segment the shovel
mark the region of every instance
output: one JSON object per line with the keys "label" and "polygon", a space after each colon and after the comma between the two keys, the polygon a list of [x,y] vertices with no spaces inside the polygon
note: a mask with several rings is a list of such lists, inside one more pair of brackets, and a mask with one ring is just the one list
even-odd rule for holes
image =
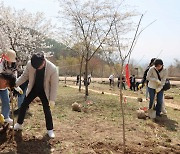
{"label": "shovel", "polygon": [[154,110],[155,100],[155,99],[157,95],[157,93],[155,93],[154,99],[151,109],[148,110],[148,115],[150,118],[151,119],[155,119],[156,117],[156,110]]}

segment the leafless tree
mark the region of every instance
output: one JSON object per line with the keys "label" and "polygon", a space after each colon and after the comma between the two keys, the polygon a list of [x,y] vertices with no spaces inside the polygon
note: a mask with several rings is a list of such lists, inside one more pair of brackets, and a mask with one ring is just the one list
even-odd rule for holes
{"label": "leafless tree", "polygon": [[61,0],[61,5],[63,9],[63,15],[65,15],[64,19],[68,19],[68,26],[66,26],[66,30],[68,31],[69,37],[70,37],[74,40],[79,40],[83,43],[82,44],[84,50],[83,53],[83,57],[85,64],[85,73],[84,77],[85,87],[85,99],[87,99],[88,93],[88,82],[87,77],[89,72],[88,71],[88,64],[89,62],[96,53],[100,50],[101,46],[105,41],[107,37],[111,30],[111,28],[115,18],[114,13],[113,13],[111,4],[106,1],[107,0],[101,1],[86,1],[82,2],[74,0]]}

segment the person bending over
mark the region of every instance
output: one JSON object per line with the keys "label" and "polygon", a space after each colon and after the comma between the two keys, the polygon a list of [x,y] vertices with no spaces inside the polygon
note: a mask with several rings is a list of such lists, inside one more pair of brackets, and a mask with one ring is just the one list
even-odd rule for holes
{"label": "person bending over", "polygon": [[16,86],[20,85],[28,80],[29,80],[28,88],[26,94],[26,96],[21,106],[19,111],[17,123],[15,124],[14,129],[17,130],[22,129],[22,125],[25,117],[26,111],[29,105],[34,99],[34,98],[39,97],[41,100],[43,106],[43,110],[45,115],[46,124],[47,132],[50,138],[54,138],[55,136],[54,132],[53,131],[53,122],[50,107],[53,107],[55,104],[55,99],[57,94],[58,82],[58,76],[57,67],[52,63],[45,58],[43,52],[39,52],[41,53],[34,54],[31,59],[27,64],[26,68],[22,75],[17,79]]}

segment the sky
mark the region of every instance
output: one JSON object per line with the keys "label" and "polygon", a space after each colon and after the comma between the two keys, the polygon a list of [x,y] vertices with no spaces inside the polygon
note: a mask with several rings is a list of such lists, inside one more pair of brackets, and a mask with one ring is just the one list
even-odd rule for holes
{"label": "sky", "polygon": [[[180,0],[125,0],[125,2],[140,13],[145,13],[141,25],[142,27],[146,27],[150,23],[155,20],[157,20],[153,24],[146,29],[141,35],[134,49],[131,57],[139,64],[144,64],[149,63],[150,59],[156,57],[160,58],[164,61],[165,67],[173,63],[175,58],[180,60]],[[56,17],[58,16],[59,6],[58,0],[0,0],[3,1],[6,6],[12,7],[16,9],[25,9],[29,12],[36,13],[37,11],[44,12],[46,17],[52,20],[53,23],[56,23],[57,21]]]}

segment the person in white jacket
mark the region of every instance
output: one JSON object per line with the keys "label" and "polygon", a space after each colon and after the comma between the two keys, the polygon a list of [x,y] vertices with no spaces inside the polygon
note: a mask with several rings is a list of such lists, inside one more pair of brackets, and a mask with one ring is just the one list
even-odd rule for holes
{"label": "person in white jacket", "polygon": [[42,103],[45,116],[47,132],[49,136],[50,137],[54,139],[55,135],[53,131],[53,124],[50,106],[52,109],[55,104],[55,101],[57,93],[58,83],[58,78],[57,67],[52,63],[46,59],[45,60],[43,52],[39,52],[41,53],[34,54],[31,59],[27,64],[26,68],[22,75],[17,79],[16,86],[18,86],[25,82],[25,81],[29,80],[29,82],[28,87],[26,92],[26,96],[21,106],[19,111],[17,123],[15,124],[14,129],[17,130],[22,129],[22,125],[25,117],[26,111],[29,105],[34,99],[34,98],[38,97],[40,98]]}
{"label": "person in white jacket", "polygon": [[113,86],[114,86],[114,74],[111,74],[109,77],[109,81],[110,87]]}
{"label": "person in white jacket", "polygon": [[[148,86],[148,90],[150,98],[149,107],[149,109],[151,109],[153,104],[153,102],[155,98],[155,93],[157,93],[157,102],[155,107],[156,111],[156,116],[161,116],[160,114],[161,112],[163,100],[164,90],[163,92],[163,87],[165,84],[165,83],[167,76],[167,71],[163,66],[163,61],[160,59],[156,59],[154,63],[154,67],[153,65],[149,70],[147,74],[147,80],[149,81]],[[159,80],[158,75],[159,73],[161,80]]]}

